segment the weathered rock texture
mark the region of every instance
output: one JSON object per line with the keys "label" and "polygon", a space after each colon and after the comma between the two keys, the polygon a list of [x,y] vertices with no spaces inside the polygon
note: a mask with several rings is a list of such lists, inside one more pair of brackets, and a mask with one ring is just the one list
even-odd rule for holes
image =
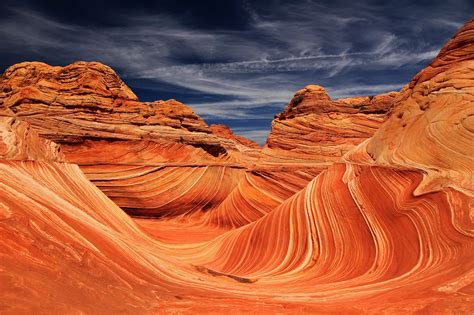
{"label": "weathered rock texture", "polygon": [[234,134],[230,128],[225,125],[220,124],[220,125],[213,124],[213,125],[209,126],[213,133],[224,138],[230,139],[237,143],[242,145],[246,147],[257,149],[259,148],[259,145],[253,141],[246,138]]}
{"label": "weathered rock texture", "polygon": [[397,92],[368,97],[356,97],[332,101],[322,86],[310,85],[296,93],[283,112],[275,116],[269,137],[252,172],[246,174],[239,184],[217,209],[208,216],[207,222],[216,223],[220,226],[242,226],[262,217],[273,210],[284,201],[300,190],[313,178],[333,163],[341,159],[343,155],[371,136],[389,116]]}
{"label": "weathered rock texture", "polygon": [[[470,314],[473,308],[474,264],[473,180],[474,20],[466,24],[442,50],[437,58],[398,93],[374,97],[331,101],[322,88],[311,86],[299,92],[285,111],[276,118],[270,138],[260,154],[252,143],[240,140],[221,127],[209,127],[188,108],[177,102],[140,103],[111,70],[101,65],[80,63],[63,68],[29,63],[11,67],[1,79],[0,166],[0,311],[7,313],[216,313],[231,312],[286,313],[404,314],[409,313]],[[134,214],[162,215],[164,219],[132,219],[119,206]],[[147,126],[144,112],[147,107],[161,118]],[[176,108],[187,115],[171,115]],[[134,106],[117,106],[129,102]]]}
{"label": "weathered rock texture", "polygon": [[[29,62],[15,65],[6,70],[0,80],[0,106],[2,116],[12,116],[29,123],[33,129],[42,137],[61,144],[65,151],[68,160],[82,164],[114,161],[114,148],[140,143],[146,146],[141,150],[129,150],[131,155],[118,161],[122,164],[130,161],[137,162],[186,162],[213,161],[219,159],[226,161],[233,160],[232,153],[238,151],[233,141],[215,135],[202,119],[195,114],[188,106],[174,100],[151,102],[139,102],[134,94],[109,67],[98,63],[79,62],[65,67],[53,67],[39,62]],[[152,158],[139,156],[154,150],[151,143],[159,143],[161,151],[170,154],[163,157],[159,155]],[[95,141],[106,140],[110,150],[104,150],[104,144]],[[80,152],[75,152],[77,147],[81,148]],[[151,148],[146,147],[147,143]]]}
{"label": "weathered rock texture", "polygon": [[264,157],[261,161],[271,164],[281,164],[298,167],[312,165],[327,166],[338,160],[351,149],[374,134],[374,133],[389,116],[393,101],[398,93],[394,92],[375,96],[340,99],[333,101],[322,87],[314,85],[310,85],[298,91],[282,113],[276,115],[272,125],[272,129],[263,152]]}
{"label": "weathered rock texture", "polygon": [[[152,216],[175,215],[208,209],[219,203],[236,187],[238,179],[246,165],[258,157],[256,144],[242,137],[234,136],[230,130],[222,126],[210,127],[187,106],[174,100],[151,102],[139,102],[134,94],[109,67],[98,63],[79,62],[65,67],[53,67],[42,63],[30,62],[15,65],[9,68],[0,79],[0,115],[11,122],[4,128],[15,122],[25,125],[43,141],[50,141],[56,150],[60,150],[63,161],[78,164],[90,179],[115,202],[131,214]],[[36,155],[16,153],[18,158],[35,159]],[[21,150],[34,150],[35,145],[28,145],[25,138],[26,147]],[[11,146],[11,150],[19,150]]]}
{"label": "weathered rock texture", "polygon": [[440,52],[437,58],[426,68],[416,75],[402,91],[397,99],[394,116],[376,132],[374,136],[364,144],[360,151],[365,151],[371,158],[375,164],[380,165],[421,170],[425,174],[422,182],[414,193],[420,194],[439,190],[446,187],[451,187],[472,196],[474,189],[473,175],[474,171],[474,144],[473,140],[474,122],[474,30],[472,21],[461,29],[455,36]]}

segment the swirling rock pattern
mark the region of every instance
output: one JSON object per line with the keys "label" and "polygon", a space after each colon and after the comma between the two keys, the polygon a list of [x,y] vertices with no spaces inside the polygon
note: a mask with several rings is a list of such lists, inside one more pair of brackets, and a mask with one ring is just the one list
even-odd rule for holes
{"label": "swirling rock pattern", "polygon": [[287,176],[287,171],[272,166],[271,170],[260,167],[261,151],[256,143],[245,138],[234,135],[228,127],[221,125],[208,126],[187,106],[174,100],[143,103],[139,101],[133,93],[108,66],[97,63],[80,62],[64,67],[52,67],[42,63],[32,62],[15,65],[7,70],[0,80],[0,114],[9,119],[19,119],[41,138],[51,142],[61,153],[64,161],[78,164],[89,178],[116,203],[133,216],[164,217],[194,214],[193,219],[222,227],[234,227],[247,224],[263,216],[300,189],[323,169],[319,166],[295,171],[293,176]]}
{"label": "swirling rock pattern", "polygon": [[416,194],[439,190],[445,187],[452,187],[472,196],[474,191],[474,183],[472,175],[474,171],[473,142],[474,120],[474,75],[473,45],[474,31],[471,22],[459,30],[455,36],[440,52],[438,56],[430,65],[415,76],[408,86],[403,89],[399,95],[393,117],[382,126],[371,139],[366,142],[361,150],[366,151],[376,164],[419,169],[424,172],[423,183],[415,190]]}
{"label": "swirling rock pattern", "polygon": [[[38,62],[16,64],[7,70],[0,79],[0,117],[25,125],[43,141],[49,141],[63,155],[63,160],[80,165],[89,177],[120,206],[134,215],[160,216],[173,215],[208,209],[223,200],[235,186],[240,174],[247,165],[258,158],[258,145],[250,140],[236,136],[225,126],[209,126],[187,106],[174,100],[151,102],[140,102],[132,92],[109,67],[98,63],[78,62],[65,67],[54,67]],[[6,139],[9,124],[4,124]],[[30,156],[23,154],[24,158],[37,157],[31,152]],[[29,145],[28,150],[34,150],[34,145]],[[11,145],[9,150],[20,150]],[[213,190],[205,194],[206,188]],[[29,142],[25,137],[25,146]],[[171,182],[172,186],[164,187]]]}
{"label": "swirling rock pattern", "polygon": [[232,192],[205,220],[219,226],[229,226],[236,227],[248,224],[266,215],[288,198],[300,190],[314,177],[357,145],[371,136],[389,116],[392,104],[397,92],[393,92],[375,96],[343,99],[333,101],[322,87],[311,85],[297,92],[283,112],[276,115],[269,138],[251,172],[247,172],[239,184]]}
{"label": "swirling rock pattern", "polygon": [[[183,126],[163,104],[163,116],[148,128],[136,121],[143,121],[142,112],[125,107],[119,116],[113,104],[110,116],[99,114],[111,102],[135,102],[137,107],[146,108],[108,67],[84,63],[71,65],[67,75],[56,77],[64,68],[25,64],[13,67],[1,78],[0,170],[0,310],[5,313],[221,313],[225,312],[288,313],[400,314],[411,313],[470,314],[474,306],[474,219],[473,158],[474,20],[467,23],[440,52],[436,59],[399,92],[373,97],[331,101],[321,87],[311,86],[297,93],[287,109],[276,118],[267,144],[261,151],[249,141],[237,138],[223,127],[209,127],[191,112]],[[91,94],[98,93],[93,113],[83,104],[70,105],[60,90],[71,91],[78,82],[90,86]],[[30,74],[28,67],[47,67]],[[132,219],[123,209],[142,218]],[[80,93],[79,98],[92,96]]]}

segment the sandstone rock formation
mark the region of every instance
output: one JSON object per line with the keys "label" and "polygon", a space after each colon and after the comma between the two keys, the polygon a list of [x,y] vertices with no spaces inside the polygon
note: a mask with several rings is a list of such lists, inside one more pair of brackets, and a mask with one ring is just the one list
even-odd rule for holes
{"label": "sandstone rock formation", "polygon": [[298,91],[282,113],[276,115],[272,125],[272,129],[264,149],[262,162],[273,164],[283,164],[289,166],[293,165],[297,167],[306,166],[327,166],[338,160],[351,149],[374,134],[374,133],[389,116],[393,101],[398,93],[394,92],[375,96],[340,99],[333,101],[322,87],[314,85],[310,85]]}
{"label": "sandstone rock formation", "polygon": [[42,63],[32,62],[14,65],[8,69],[0,79],[0,115],[14,121],[18,120],[45,141],[51,141],[60,151],[65,161],[78,164],[90,179],[120,206],[130,213],[136,215],[160,216],[181,214],[209,208],[223,200],[235,186],[245,164],[256,159],[256,144],[241,137],[237,137],[223,127],[210,127],[187,106],[174,100],[151,102],[141,102],[110,68],[98,63],[79,62],[65,67],[53,67]]}
{"label": "sandstone rock formation", "polygon": [[[418,313],[469,314],[473,308],[474,259],[473,182],[474,20],[467,23],[441,51],[435,60],[398,93],[332,101],[321,87],[310,86],[297,93],[284,112],[276,117],[267,144],[261,151],[249,141],[234,136],[223,127],[209,127],[186,106],[176,101],[141,103],[110,69],[97,63],[78,63],[64,68],[29,62],[11,67],[0,80],[0,311],[7,313],[192,313],[252,312],[263,313]],[[124,210],[133,215],[155,216],[161,219],[131,218]]]}
{"label": "sandstone rock formation", "polygon": [[449,186],[473,197],[474,190],[473,174],[474,170],[474,145],[473,141],[474,121],[474,79],[473,75],[474,65],[473,55],[474,51],[474,29],[471,21],[457,32],[454,38],[446,44],[433,62],[414,77],[407,87],[402,90],[394,108],[394,118],[387,121],[361,149],[369,155],[374,164],[402,168],[415,168],[424,172],[423,180],[414,193],[421,194],[432,191],[437,191]]}
{"label": "sandstone rock formation", "polygon": [[[220,157],[224,160],[232,160],[232,150],[238,151],[232,141],[214,135],[211,129],[187,106],[174,100],[151,102],[139,102],[136,97],[109,67],[98,63],[79,62],[65,67],[53,67],[39,62],[28,62],[15,65],[6,70],[0,80],[0,93],[1,115],[16,117],[28,123],[42,137],[61,144],[69,160],[80,164],[113,161],[113,148],[119,145],[133,145],[138,141],[142,143],[157,143],[167,148],[159,148],[170,155],[154,157],[153,162],[192,162],[197,163],[201,160],[215,160]],[[111,151],[94,152],[94,140],[108,140]],[[120,162],[144,160],[139,156],[127,156],[126,158],[120,157]],[[78,154],[74,150],[79,144],[82,151]],[[141,155],[153,148],[146,150],[140,150]],[[91,150],[91,157],[84,151]],[[176,155],[177,146],[180,154]],[[171,149],[165,146],[176,146]],[[101,149],[105,143],[100,143]],[[145,161],[150,162],[148,156]]]}
{"label": "sandstone rock formation", "polygon": [[250,148],[258,149],[259,145],[253,141],[246,138],[234,134],[230,128],[225,125],[219,124],[221,125],[214,124],[210,126],[210,128],[214,134],[218,135],[224,138],[230,139],[235,141],[235,142]]}
{"label": "sandstone rock formation", "polygon": [[321,86],[310,85],[296,93],[283,112],[275,116],[267,142],[261,152],[260,156],[251,173],[246,173],[245,179],[241,180],[230,196],[209,216],[208,221],[226,226],[241,226],[252,222],[270,212],[291,196],[300,190],[313,178],[333,163],[341,159],[344,154],[371,136],[389,116],[392,105],[397,92],[392,92],[376,96],[347,98],[333,101]]}

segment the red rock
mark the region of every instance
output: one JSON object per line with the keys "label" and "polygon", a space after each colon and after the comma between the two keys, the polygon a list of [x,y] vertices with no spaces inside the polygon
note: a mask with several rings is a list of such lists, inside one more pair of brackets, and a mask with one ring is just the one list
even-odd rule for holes
{"label": "red rock", "polygon": [[[151,313],[168,312],[221,313],[230,312],[285,313],[403,314],[412,313],[469,314],[472,310],[474,274],[474,223],[470,212],[474,203],[472,180],[474,162],[472,158],[474,81],[474,20],[467,23],[441,51],[438,57],[398,94],[331,101],[322,88],[312,86],[296,94],[304,97],[276,118],[266,147],[261,151],[240,141],[223,127],[209,127],[186,106],[167,101],[156,107],[138,102],[115,75],[108,79],[109,67],[85,63],[69,66],[77,74],[61,81],[62,68],[23,64],[0,80],[0,278],[0,309],[6,313]],[[166,220],[132,219],[117,204],[128,205],[130,213],[167,215]],[[143,114],[146,108],[160,117],[148,129]],[[27,71],[46,67],[46,73],[55,72],[52,79],[41,71]],[[76,90],[76,82],[90,82]],[[176,117],[170,110],[181,109]]]}
{"label": "red rock", "polygon": [[[14,117],[40,137],[40,141],[49,141],[60,150],[64,161],[79,164],[90,179],[120,206],[132,214],[152,216],[174,215],[207,209],[221,202],[234,188],[246,164],[257,158],[255,150],[258,146],[249,140],[233,135],[223,127],[211,128],[187,106],[175,100],[148,102],[141,102],[110,68],[98,63],[79,62],[65,67],[54,67],[41,63],[32,62],[15,65],[9,68],[0,79],[0,116]],[[191,191],[197,190],[198,198],[183,194],[179,187],[185,190],[186,182],[197,185]],[[199,193],[217,178],[225,179],[206,194]],[[170,187],[165,183],[174,183]]]}
{"label": "red rock", "polygon": [[343,155],[373,134],[389,116],[393,101],[397,94],[393,92],[375,96],[341,99],[333,101],[322,87],[310,85],[296,93],[292,100],[281,114],[276,115],[269,137],[263,151],[263,157],[261,163],[280,164],[297,167],[319,166],[324,168],[340,159]]}
{"label": "red rock", "polygon": [[219,124],[220,125],[214,124],[210,126],[210,128],[213,133],[221,137],[233,140],[234,141],[247,147],[257,149],[261,147],[255,142],[244,137],[240,136],[234,134],[230,128],[225,125]]}
{"label": "red rock", "polygon": [[350,156],[345,160],[362,162],[360,156],[365,156],[364,163],[401,168],[416,168],[424,173],[423,180],[414,193],[421,194],[449,187],[462,191],[474,197],[474,184],[472,177],[474,166],[472,158],[473,148],[474,116],[473,98],[474,92],[474,57],[474,20],[464,26],[445,46],[429,66],[416,75],[397,97],[394,113],[382,127],[372,137]]}

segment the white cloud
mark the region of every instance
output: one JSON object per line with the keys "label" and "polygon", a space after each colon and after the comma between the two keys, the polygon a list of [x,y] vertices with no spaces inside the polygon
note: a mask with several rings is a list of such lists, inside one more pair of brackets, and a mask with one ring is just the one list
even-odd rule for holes
{"label": "white cloud", "polygon": [[380,94],[385,92],[394,91],[398,91],[407,83],[400,83],[398,84],[389,84],[367,85],[352,85],[341,87],[338,86],[334,87],[327,87],[326,89],[331,97],[333,99],[344,98],[354,96],[373,95]]}

